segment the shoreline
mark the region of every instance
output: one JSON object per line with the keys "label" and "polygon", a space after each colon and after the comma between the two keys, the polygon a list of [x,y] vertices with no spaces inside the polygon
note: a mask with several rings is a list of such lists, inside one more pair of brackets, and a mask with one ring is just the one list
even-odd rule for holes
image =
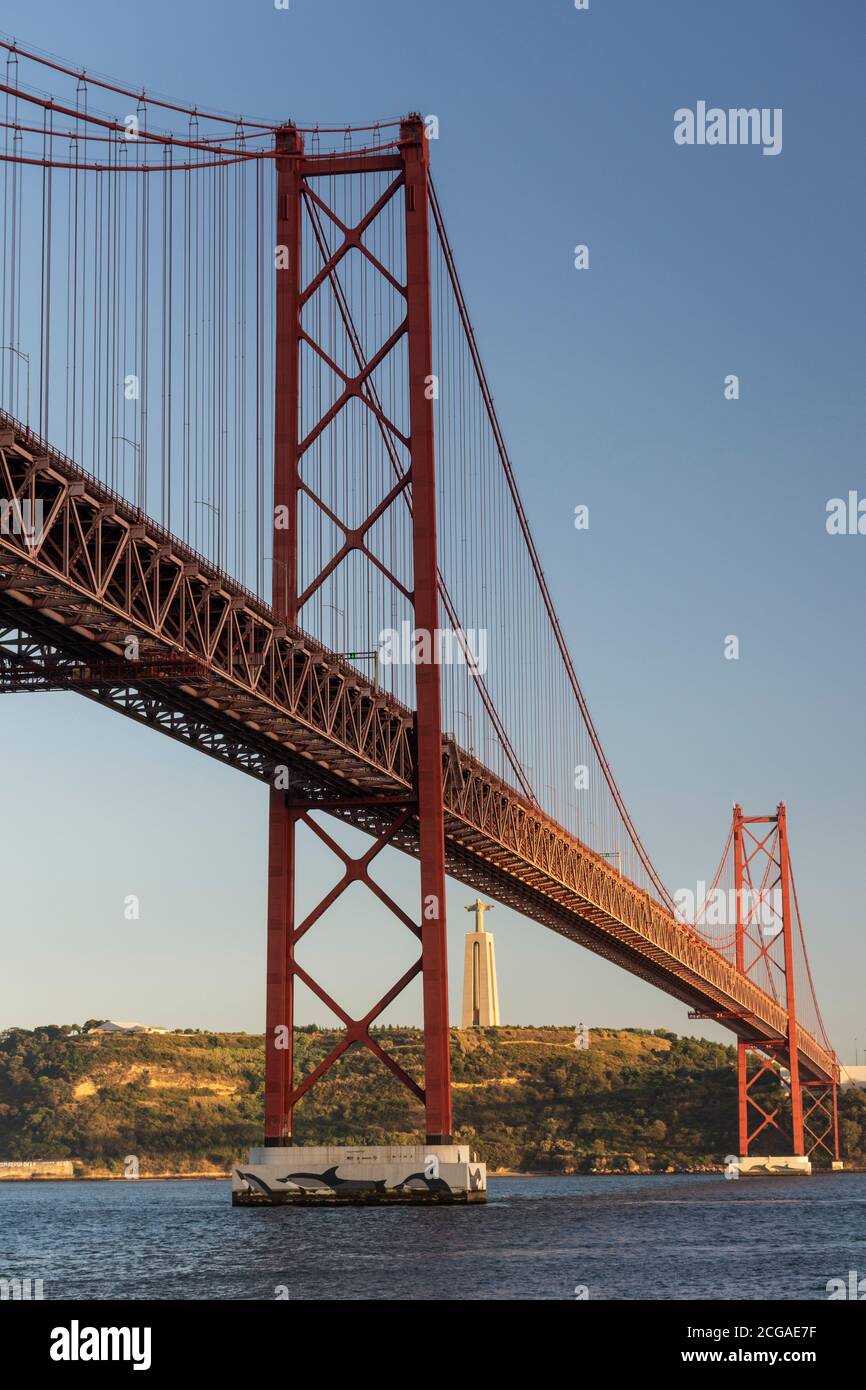
{"label": "shoreline", "polygon": [[[68,1177],[14,1177],[0,1178],[0,1183],[17,1184],[124,1182],[205,1181],[223,1182],[231,1180],[231,1171],[223,1173],[204,1172],[184,1173],[141,1174],[135,1178],[127,1178],[122,1174],[91,1174]],[[494,1170],[488,1173],[488,1181],[503,1178],[544,1179],[639,1177],[667,1178],[685,1176],[717,1176],[725,1172],[724,1164],[717,1167],[687,1168],[677,1169],[672,1172],[657,1172],[649,1171],[635,1172],[624,1170],[619,1171],[576,1173],[557,1173],[535,1170],[528,1171],[514,1170]],[[817,1169],[810,1175],[814,1177],[836,1176],[831,1170]],[[844,1173],[865,1172],[866,1168],[855,1166],[845,1166]]]}

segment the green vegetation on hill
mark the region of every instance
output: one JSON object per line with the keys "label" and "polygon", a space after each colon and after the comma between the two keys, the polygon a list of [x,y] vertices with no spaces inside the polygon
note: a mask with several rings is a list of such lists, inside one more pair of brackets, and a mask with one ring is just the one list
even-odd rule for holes
{"label": "green vegetation on hill", "polygon": [[[677,1170],[715,1166],[736,1149],[736,1091],[733,1047],[658,1031],[593,1029],[590,1051],[575,1051],[573,1028],[500,1028],[451,1032],[456,1137],[470,1144],[492,1169],[558,1172]],[[49,1025],[32,1030],[10,1029],[0,1035],[0,1159],[72,1158],[81,1174],[121,1173],[125,1155],[138,1155],[142,1174],[224,1172],[260,1139],[263,1101],[263,1040],[248,1034],[179,1033],[163,1035],[89,1037],[68,1026]],[[419,1106],[367,1049],[353,1048],[297,1108],[297,1143],[397,1143],[415,1140],[424,1123]],[[857,1166],[866,1166],[866,1095],[849,1091],[839,1096],[844,1158]],[[377,1040],[410,1074],[421,1075],[422,1037],[416,1028],[377,1029]],[[338,1041],[336,1032],[305,1027],[296,1034],[298,1075],[308,1074]]]}

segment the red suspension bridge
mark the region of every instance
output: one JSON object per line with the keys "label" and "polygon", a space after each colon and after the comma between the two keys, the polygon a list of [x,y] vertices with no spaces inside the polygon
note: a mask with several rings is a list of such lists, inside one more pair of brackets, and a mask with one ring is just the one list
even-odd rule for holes
{"label": "red suspension bridge", "polygon": [[[730,837],[706,902],[684,917],[664,886],[628,812],[590,716],[540,564],[489,389],[429,168],[430,142],[421,116],[339,131],[244,119],[158,99],[5,42],[0,330],[0,688],[5,691],[73,690],[270,785],[265,1145],[290,1143],[294,1107],[351,1045],[366,1045],[423,1104],[429,1144],[452,1138],[445,910],[446,874],[599,954],[729,1028],[739,1041],[740,1154],[784,1128],[783,1152],[837,1159],[836,1090],[840,1071],[815,1002],[792,871],[785,808],[758,818],[735,809]],[[417,961],[361,1019],[351,1016],[302,965],[297,947],[342,892],[362,882],[419,942]],[[419,976],[424,999],[424,1076],[409,1075],[370,1029],[390,1003]],[[292,1050],[294,992],[300,981],[343,1022],[342,1040],[314,1071],[299,1076]],[[295,907],[296,837],[303,824],[343,861],[343,877],[302,920]],[[407,915],[369,870],[386,845],[415,856],[420,866],[419,912]],[[368,833],[370,847],[355,859],[327,832],[328,816]]]}

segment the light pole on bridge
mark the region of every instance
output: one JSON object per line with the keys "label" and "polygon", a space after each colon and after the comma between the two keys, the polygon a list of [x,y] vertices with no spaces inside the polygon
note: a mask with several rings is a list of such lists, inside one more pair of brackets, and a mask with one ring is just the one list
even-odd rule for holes
{"label": "light pole on bridge", "polygon": [[13,354],[19,358],[25,363],[27,370],[26,413],[26,423],[28,430],[30,426],[30,355],[11,345],[0,345],[0,351],[8,352]]}
{"label": "light pole on bridge", "polygon": [[220,508],[206,500],[202,499],[194,499],[194,505],[206,507],[214,514],[217,519],[218,524],[215,528],[216,534],[216,565],[218,569],[222,569],[221,560],[221,545],[222,513]]}
{"label": "light pole on bridge", "polygon": [[[135,441],[124,435],[116,435],[112,437],[113,442],[123,442],[132,448],[136,454],[136,473],[140,474],[141,452],[141,446]],[[139,496],[136,495],[135,502],[135,506],[141,506]],[[139,478],[136,476],[136,494],[139,492],[138,485]],[[130,502],[134,499],[129,498]]]}

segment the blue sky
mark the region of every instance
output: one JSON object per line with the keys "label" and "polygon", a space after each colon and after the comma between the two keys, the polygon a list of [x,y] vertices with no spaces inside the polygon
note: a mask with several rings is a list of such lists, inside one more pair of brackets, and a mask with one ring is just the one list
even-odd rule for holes
{"label": "blue sky", "polygon": [[[323,124],[393,117],[413,108],[439,116],[434,172],[480,345],[544,564],[594,717],[637,825],[671,888],[712,876],[735,799],[757,814],[786,799],[800,896],[824,1018],[843,1057],[866,1047],[861,859],[864,840],[863,595],[866,536],[827,536],[826,500],[865,488],[863,403],[864,311],[861,107],[864,10],[853,0],[701,3],[594,0],[585,14],[566,0],[532,3],[294,0],[286,13],[265,0],[123,6],[90,0],[85,13],[55,0],[5,0],[3,31],[101,73],[212,107]],[[6,966],[0,1025],[105,1015],[187,1026],[258,1029],[263,1025],[266,791],[257,784],[68,694],[6,697],[0,708]],[[493,914],[504,1019],[698,1029],[676,1002],[500,907]],[[330,990],[359,1010],[405,966],[413,942],[358,895],[332,916],[307,960]],[[783,108],[783,152],[773,159],[750,147],[677,147],[673,111],[696,104]],[[457,1016],[467,891],[451,886],[452,1018]],[[384,873],[406,903],[415,895],[414,865],[392,857]],[[323,891],[332,881],[326,857],[310,849],[305,892]],[[419,1018],[417,994],[390,1010],[398,1022]],[[141,921],[123,921],[125,894],[140,895]],[[574,532],[575,504],[590,505],[590,531]],[[575,244],[590,246],[590,270],[573,270]],[[724,401],[726,374],[740,376],[740,400]],[[723,640],[739,635],[740,661],[724,661]]]}

